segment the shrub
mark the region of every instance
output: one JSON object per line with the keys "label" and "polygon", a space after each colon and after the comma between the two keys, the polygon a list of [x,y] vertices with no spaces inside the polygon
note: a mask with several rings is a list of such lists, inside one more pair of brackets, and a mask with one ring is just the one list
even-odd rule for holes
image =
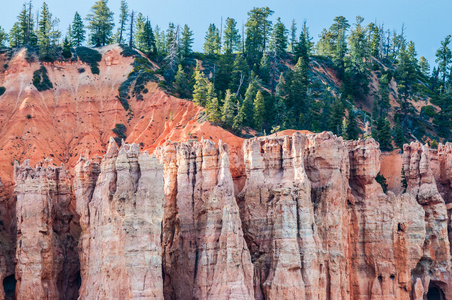
{"label": "shrub", "polygon": [[425,106],[424,105],[421,109],[421,112],[422,114],[427,116],[431,118],[435,116],[436,114],[436,112],[433,106],[429,105]]}
{"label": "shrub", "polygon": [[121,141],[126,139],[126,134],[125,136],[126,130],[126,126],[123,124],[116,124],[114,129],[113,127],[112,131],[118,136],[114,138],[115,140],[118,145],[121,145]]}
{"label": "shrub", "polygon": [[4,94],[6,90],[7,89],[3,86],[1,86],[0,89],[0,96]]}
{"label": "shrub", "polygon": [[120,45],[120,46],[123,50],[120,54],[124,57],[133,57],[137,58],[141,57],[139,53],[139,52],[132,48],[126,45]]}
{"label": "shrub", "polygon": [[79,57],[81,61],[89,65],[90,65],[91,70],[92,74],[99,74],[100,72],[99,68],[98,67],[100,62],[102,58],[102,55],[97,51],[93,49],[86,47],[77,47],[76,49],[76,53],[78,57]]}
{"label": "shrub", "polygon": [[47,69],[43,66],[41,66],[41,68],[37,70],[33,73],[33,84],[37,89],[39,92],[44,91],[53,88],[53,85],[49,78],[47,74]]}
{"label": "shrub", "polygon": [[386,179],[383,175],[379,174],[381,173],[379,172],[376,177],[376,181],[380,184],[382,188],[384,193],[388,192],[387,191],[388,185],[386,181]]}
{"label": "shrub", "polygon": [[79,68],[77,69],[80,74],[85,72],[85,68]]}
{"label": "shrub", "polygon": [[28,113],[26,117],[28,118],[26,119],[31,119],[33,117],[29,114]]}
{"label": "shrub", "polygon": [[437,149],[438,145],[438,144],[436,140],[437,139],[433,139],[431,143],[431,148],[433,149]]}

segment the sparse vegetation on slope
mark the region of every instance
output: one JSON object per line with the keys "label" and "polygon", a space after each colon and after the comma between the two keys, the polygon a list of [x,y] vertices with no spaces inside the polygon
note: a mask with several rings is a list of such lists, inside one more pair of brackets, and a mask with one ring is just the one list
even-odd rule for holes
{"label": "sparse vegetation on slope", "polygon": [[36,88],[39,92],[43,91],[48,90],[53,88],[53,85],[48,76],[46,67],[42,66],[41,67],[41,68],[37,70],[33,73],[33,84]]}

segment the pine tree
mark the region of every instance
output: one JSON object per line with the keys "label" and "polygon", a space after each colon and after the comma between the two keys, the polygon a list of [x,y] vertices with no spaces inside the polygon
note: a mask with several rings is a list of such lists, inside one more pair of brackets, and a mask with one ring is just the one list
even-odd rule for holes
{"label": "pine tree", "polygon": [[351,109],[349,112],[347,123],[347,132],[346,130],[347,138],[350,140],[355,140],[359,139],[359,128],[356,120],[356,116],[353,110]]}
{"label": "pine tree", "polygon": [[179,53],[178,38],[179,26],[177,26],[174,32],[169,31],[167,42],[169,41],[170,43],[168,49],[168,53],[164,60],[166,64],[164,74],[165,79],[171,83],[174,79],[174,77],[177,71],[177,67],[179,64]]}
{"label": "pine tree", "polygon": [[209,83],[208,87],[207,98],[207,102],[206,111],[208,118],[209,121],[215,123],[219,123],[221,118],[221,109],[219,101],[214,89],[213,83]]}
{"label": "pine tree", "polygon": [[247,59],[250,66],[257,65],[260,61],[264,52],[265,52],[268,46],[268,40],[271,32],[272,26],[272,22],[268,19],[274,12],[267,7],[262,8],[255,8],[248,12],[248,19],[245,25],[246,27],[246,33],[245,50]]}
{"label": "pine tree", "polygon": [[300,129],[303,127],[309,126],[310,122],[308,117],[309,113],[308,88],[308,69],[306,64],[301,57],[300,57],[294,69],[293,76],[290,83],[290,91],[287,100],[286,105],[287,109],[291,110],[293,114],[292,118],[294,122],[293,126]]}
{"label": "pine tree", "polygon": [[376,136],[377,141],[380,143],[380,149],[384,151],[389,151],[393,149],[392,143],[392,139],[390,123],[389,122],[386,118],[384,119],[380,117],[377,121]]}
{"label": "pine tree", "polygon": [[158,56],[161,56],[166,54],[166,35],[164,31],[160,29],[158,25],[157,24],[154,30],[154,31],[156,42],[156,44]]}
{"label": "pine tree", "polygon": [[11,48],[20,47],[21,45],[21,39],[19,26],[17,22],[13,25],[13,26],[9,34],[9,45]]}
{"label": "pine tree", "polygon": [[168,54],[171,48],[174,43],[178,43],[177,38],[178,40],[178,33],[176,33],[176,27],[174,23],[170,22],[168,26],[168,28],[166,32],[166,51]]}
{"label": "pine tree", "polygon": [[78,47],[82,45],[82,44],[85,40],[85,32],[84,25],[82,19],[78,13],[79,12],[76,12],[72,23],[71,39],[73,47]]}
{"label": "pine tree", "polygon": [[294,52],[295,46],[297,43],[297,36],[296,38],[297,30],[296,23],[295,19],[293,19],[291,24],[290,35],[290,42],[288,47],[288,51],[292,53]]}
{"label": "pine tree", "polygon": [[240,110],[243,120],[243,121],[242,125],[246,126],[253,127],[253,115],[254,117],[253,109],[254,99],[257,92],[256,80],[255,75],[252,75],[252,78],[250,82],[246,91],[244,100],[241,106]]}
{"label": "pine tree", "polygon": [[150,57],[154,57],[156,55],[157,51],[155,37],[152,28],[150,20],[146,20],[141,16],[139,15],[137,22],[136,42],[137,48]]}
{"label": "pine tree", "polygon": [[89,25],[87,26],[90,30],[90,44],[96,47],[108,45],[112,40],[112,31],[114,26],[113,13],[107,6],[108,0],[98,0],[91,9],[91,13],[88,14],[86,19],[89,21]]}
{"label": "pine tree", "polygon": [[421,56],[419,60],[419,67],[421,74],[427,78],[430,76],[430,66],[427,59],[423,56]]}
{"label": "pine tree", "polygon": [[271,45],[271,49],[274,50],[277,58],[284,58],[286,54],[287,45],[288,41],[288,31],[285,26],[282,22],[280,18],[278,18],[277,21],[274,26],[273,31],[273,35]]}
{"label": "pine tree", "polygon": [[194,77],[195,81],[193,92],[193,102],[198,105],[203,106],[205,106],[207,101],[208,88],[209,82],[207,78],[205,77],[204,73],[201,72],[199,68],[199,62],[197,62],[196,68],[194,73]]}
{"label": "pine tree", "polygon": [[406,139],[405,139],[402,127],[399,122],[397,122],[395,128],[394,141],[398,148],[403,149],[403,146],[406,141]]}
{"label": "pine tree", "polygon": [[175,92],[180,95],[178,96],[181,98],[187,98],[189,95],[189,81],[186,74],[183,69],[182,65],[178,65],[178,70],[175,76],[175,84],[174,82],[175,88]]}
{"label": "pine tree", "polygon": [[232,92],[236,94],[236,96],[243,95],[249,82],[249,70],[248,65],[242,55],[238,54],[233,64],[232,76],[231,81],[229,87]]}
{"label": "pine tree", "polygon": [[253,106],[254,110],[253,120],[254,122],[254,128],[261,132],[262,128],[262,127],[264,123],[265,107],[264,99],[263,94],[259,91],[258,91],[255,98]]}
{"label": "pine tree", "polygon": [[193,52],[192,49],[192,45],[194,40],[193,35],[193,33],[188,26],[189,25],[185,25],[182,34],[181,42],[181,46],[180,48],[182,57],[188,57]]}
{"label": "pine tree", "polygon": [[237,22],[232,18],[227,18],[224,32],[224,36],[223,41],[224,41],[223,50],[225,54],[237,52],[241,50],[241,37],[237,28]]}
{"label": "pine tree", "polygon": [[371,55],[376,58],[380,58],[380,51],[381,37],[379,28],[374,23],[370,23],[367,27],[367,43],[369,46],[370,55]]}
{"label": "pine tree", "polygon": [[72,57],[72,53],[71,48],[72,50],[71,43],[69,41],[68,37],[65,37],[64,41],[63,42],[62,56],[67,59],[71,58]]}
{"label": "pine tree", "polygon": [[51,42],[51,38],[50,38],[52,26],[52,16],[50,12],[46,3],[44,1],[41,11],[39,21],[38,33],[38,37],[39,55],[41,60],[48,61],[52,61],[56,58],[54,56],[55,54],[50,47],[52,47]]}
{"label": "pine tree", "polygon": [[221,121],[230,126],[232,126],[233,122],[234,122],[234,118],[237,114],[237,99],[233,93],[228,89],[226,93],[222,110],[222,114]]}
{"label": "pine tree", "polygon": [[0,26],[0,48],[3,47],[5,47],[6,43],[8,39],[8,36],[5,30]]}
{"label": "pine tree", "polygon": [[215,24],[210,24],[207,32],[205,38],[205,42],[203,48],[206,55],[220,54],[221,45],[220,36],[218,28],[216,28]]}
{"label": "pine tree", "polygon": [[438,64],[438,73],[442,75],[442,82],[444,83],[446,80],[447,73],[449,69],[449,67],[452,62],[452,52],[450,48],[449,49],[449,45],[451,41],[451,35],[448,35],[445,39],[445,40],[441,42],[441,47],[437,50],[436,55],[436,60],[435,60]]}
{"label": "pine tree", "polygon": [[219,57],[219,67],[216,71],[216,75],[214,79],[215,88],[219,91],[224,92],[229,88],[232,78],[233,67],[234,61],[234,55],[228,52],[227,53]]}
{"label": "pine tree", "polygon": [[341,134],[340,133],[339,131],[340,127],[341,129],[342,121],[345,115],[345,111],[344,106],[342,102],[339,98],[335,98],[335,99],[332,105],[331,115],[329,118],[330,122],[329,127],[330,130],[337,135]]}
{"label": "pine tree", "polygon": [[128,6],[126,1],[125,0],[121,0],[120,11],[119,19],[118,36],[118,43],[121,44],[122,44],[124,40],[125,40],[124,35],[126,28],[127,22],[129,15]]}

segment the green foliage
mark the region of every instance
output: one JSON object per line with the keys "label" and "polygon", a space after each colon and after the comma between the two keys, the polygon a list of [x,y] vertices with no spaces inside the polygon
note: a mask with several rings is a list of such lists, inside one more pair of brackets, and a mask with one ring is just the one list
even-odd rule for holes
{"label": "green foliage", "polygon": [[198,105],[205,106],[207,102],[207,94],[208,90],[209,82],[205,75],[199,69],[199,63],[197,62],[196,70],[195,71],[194,76],[195,82],[193,90],[193,102]]}
{"label": "green foliage", "polygon": [[388,192],[387,191],[388,185],[385,177],[379,172],[376,177],[376,181],[380,184],[382,188],[384,193]]}
{"label": "green foliage", "polygon": [[136,26],[137,30],[135,36],[136,45],[138,49],[150,57],[155,57],[157,54],[157,50],[155,38],[151,24],[150,20],[145,20],[140,13],[138,17]]}
{"label": "green foliage", "polygon": [[181,49],[180,47],[181,53],[181,54],[183,57],[187,57],[192,54],[192,45],[194,40],[193,35],[193,33],[188,26],[188,25],[184,24],[184,29],[182,33],[181,44]]}
{"label": "green foliage", "polygon": [[267,7],[259,8],[254,7],[248,14],[248,19],[245,25],[246,29],[245,51],[247,55],[247,59],[250,66],[255,70],[254,65],[257,65],[260,61],[264,52],[268,46],[268,42],[272,27],[272,22],[268,19],[274,12]]}
{"label": "green foliage", "polygon": [[255,128],[260,131],[261,130],[264,123],[265,106],[263,94],[259,91],[258,91],[255,98],[253,106],[254,114],[253,118],[254,124],[254,128]]}
{"label": "green foliage", "polygon": [[356,116],[353,110],[350,110],[347,122],[347,129],[346,133],[347,135],[347,139],[351,140],[355,140],[359,139],[359,135],[360,131],[356,120]]}
{"label": "green foliage", "polygon": [[126,135],[126,130],[127,130],[125,125],[123,124],[116,124],[114,129],[113,127],[112,131],[116,134],[115,140],[118,145],[121,146],[122,142],[122,140],[125,140],[127,136]]}
{"label": "green foliage", "polygon": [[182,98],[188,98],[190,95],[189,80],[181,64],[180,66],[179,64],[177,74],[176,72],[174,87],[175,85],[175,92]]}
{"label": "green foliage", "polygon": [[436,139],[433,139],[430,146],[432,149],[437,149],[438,147],[438,141],[437,143]]}
{"label": "green foliage", "polygon": [[270,49],[271,50],[275,52],[276,57],[283,58],[285,57],[287,48],[288,40],[288,31],[284,24],[282,22],[280,18],[278,18],[277,21],[274,26]]}
{"label": "green foliage", "polygon": [[224,32],[223,43],[223,49],[224,53],[228,54],[232,54],[232,53],[241,51],[241,37],[237,28],[237,22],[232,18],[227,18]]}
{"label": "green foliage", "polygon": [[91,69],[92,74],[97,74],[97,76],[100,72],[99,67],[99,62],[101,61],[102,57],[102,56],[97,50],[86,47],[81,46],[76,48],[76,53],[78,57],[83,62],[89,65]]}
{"label": "green foliage", "polygon": [[72,46],[76,47],[80,47],[85,40],[86,39],[85,35],[86,31],[85,32],[83,21],[80,15],[79,15],[77,11],[74,16],[74,17],[71,28],[71,36]]}
{"label": "green foliage", "polygon": [[4,94],[6,90],[7,89],[3,86],[0,86],[0,96]]}
{"label": "green foliage", "polygon": [[403,149],[403,146],[406,141],[402,127],[398,122],[395,127],[394,140],[398,148]]}
{"label": "green foliage", "polygon": [[47,74],[47,69],[43,66],[41,66],[41,68],[37,70],[33,73],[33,84],[39,92],[44,91],[53,88],[53,85],[49,78]]}
{"label": "green foliage", "polygon": [[88,14],[86,19],[89,22],[88,29],[90,29],[90,34],[89,41],[91,45],[96,47],[108,45],[112,42],[112,31],[114,26],[113,13],[107,6],[108,0],[98,0],[93,6],[90,13]]}
{"label": "green foliage", "polygon": [[120,54],[124,57],[133,57],[137,58],[141,57],[140,53],[134,49],[126,45],[121,45],[119,46],[123,49],[122,50]]}
{"label": "green foliage", "polygon": [[71,44],[68,39],[67,37],[66,37],[63,42],[62,56],[66,59],[68,59],[72,57],[72,49]]}
{"label": "green foliage", "polygon": [[125,0],[121,0],[120,9],[118,33],[118,43],[121,45],[125,39],[124,36],[125,31],[126,29],[127,21],[129,17],[129,12],[127,3]]}
{"label": "green foliage", "polygon": [[4,29],[0,26],[0,48],[5,47],[6,45],[6,43],[8,39],[8,35]]}
{"label": "green foliage", "polygon": [[234,119],[237,114],[237,101],[238,103],[236,96],[229,90],[227,90],[222,110],[222,114],[221,121],[228,125],[228,126],[232,126],[234,122]]}
{"label": "green foliage", "polygon": [[421,107],[421,114],[422,114],[429,117],[429,118],[433,118],[436,114],[436,112],[433,106],[429,105],[428,105]]}
{"label": "green foliage", "polygon": [[210,24],[207,32],[205,38],[205,40],[203,48],[205,54],[207,55],[220,54],[221,46],[220,35],[219,30],[220,29],[216,28],[215,24]]}
{"label": "green foliage", "polygon": [[389,151],[393,149],[392,143],[392,139],[390,123],[389,122],[386,118],[382,118],[380,117],[377,122],[377,124],[375,132],[375,136],[376,140],[380,143],[380,149],[384,151]]}
{"label": "green foliage", "polygon": [[[153,67],[151,63],[147,58],[140,56],[135,56],[135,58],[132,71],[129,74],[127,80],[120,85],[118,89],[119,94],[117,97],[120,102],[125,110],[129,110],[129,106],[128,99],[134,97],[138,100],[142,100],[143,98],[142,94],[144,94],[147,92],[146,85],[149,81],[158,80],[153,70]],[[122,48],[127,50],[127,47]]]}

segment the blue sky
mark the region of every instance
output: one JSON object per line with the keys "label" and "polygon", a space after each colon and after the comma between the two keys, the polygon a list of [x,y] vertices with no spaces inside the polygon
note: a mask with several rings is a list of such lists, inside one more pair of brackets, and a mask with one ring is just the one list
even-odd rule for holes
{"label": "blue sky", "polygon": [[[417,0],[304,0],[263,0],[259,1],[251,0],[158,0],[128,0],[129,8],[141,12],[150,18],[152,24],[165,28],[170,21],[181,25],[188,24],[195,34],[195,50],[201,51],[205,33],[210,23],[215,23],[219,26],[222,18],[232,17],[236,19],[239,25],[246,20],[248,11],[254,7],[268,6],[275,12],[271,19],[275,20],[279,16],[288,28],[292,19],[296,20],[299,25],[306,19],[312,35],[315,41],[322,29],[330,26],[335,16],[343,15],[353,24],[357,15],[364,17],[366,23],[373,21],[385,24],[385,28],[400,30],[401,26],[405,23],[407,39],[415,42],[418,54],[424,56],[429,60],[430,64],[434,64],[435,53],[441,42],[448,34],[452,34],[452,1],[446,0],[421,1]],[[65,32],[76,10],[85,18],[95,0],[46,0],[52,13],[61,20],[60,29]],[[21,9],[23,2],[15,0],[2,0],[2,4],[0,12],[0,25],[9,31]],[[108,5],[115,13],[115,21],[117,20],[120,0],[109,0]],[[43,0],[33,0],[34,11],[40,8]]]}

